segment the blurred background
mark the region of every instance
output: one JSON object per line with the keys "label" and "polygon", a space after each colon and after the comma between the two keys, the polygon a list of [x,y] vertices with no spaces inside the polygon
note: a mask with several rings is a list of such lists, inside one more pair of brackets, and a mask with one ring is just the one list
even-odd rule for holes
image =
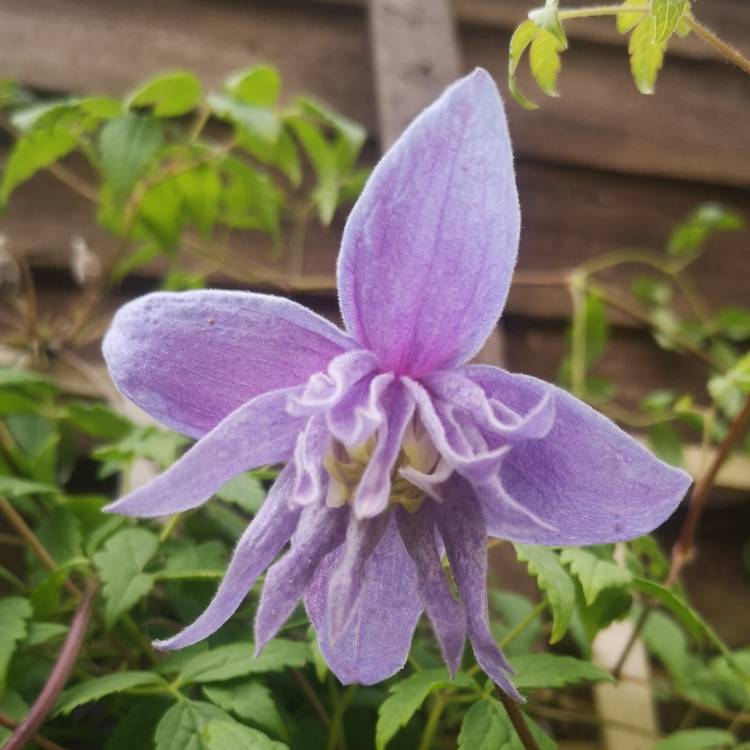
{"label": "blurred background", "polygon": [[[114,309],[125,300],[159,287],[182,288],[199,285],[262,290],[289,295],[333,318],[337,315],[333,272],[343,223],[364,172],[417,112],[459,74],[479,65],[492,72],[505,98],[516,155],[523,223],[518,269],[500,330],[483,352],[483,359],[556,382],[567,354],[572,307],[566,274],[577,265],[617,250],[663,252],[676,228],[701,204],[721,204],[745,219],[750,218],[750,81],[694,36],[672,42],[653,97],[640,95],[630,78],[625,41],[608,20],[586,20],[566,26],[571,48],[565,53],[558,98],[536,96],[540,110],[525,111],[507,95],[507,50],[511,34],[531,7],[525,0],[243,0],[0,0],[0,76],[40,100],[97,95],[120,98],[164,71],[190,70],[208,92],[229,91],[228,75],[263,63],[277,68],[282,82],[281,102],[293,103],[299,94],[323,103],[344,120],[318,113],[324,131],[337,138],[351,125],[351,159],[338,177],[339,192],[326,204],[320,193],[324,170],[308,143],[298,188],[313,201],[293,199],[268,208],[272,216],[227,220],[188,242],[180,224],[165,251],[134,252],[149,244],[142,237],[124,252],[123,239],[102,214],[97,172],[83,152],[70,153],[54,171],[40,169],[12,191],[0,220],[6,250],[33,279],[36,337],[30,349],[18,335],[18,320],[30,312],[9,293],[2,296],[3,364],[41,362],[68,394],[111,397],[97,345]],[[750,606],[748,571],[750,456],[735,455],[720,475],[700,531],[698,562],[685,571],[692,601],[732,646],[747,643]],[[688,351],[654,340],[654,330],[678,324],[672,319],[651,324],[659,309],[647,290],[636,306],[616,303],[608,308],[606,345],[594,365],[597,378],[617,386],[608,411],[644,438],[651,422],[628,419],[651,393],[667,390],[706,403],[706,365]],[[706,310],[750,306],[748,231],[717,232],[690,269]],[[750,51],[750,4],[745,0],[697,0],[693,12],[728,42]],[[197,127],[206,142],[220,145],[242,118],[216,100],[196,123],[193,113],[177,116],[175,128]],[[605,289],[630,289],[643,270],[617,264],[597,277]],[[700,469],[699,438],[681,433],[681,460],[696,474]],[[22,125],[4,116],[0,160],[6,159]],[[660,535],[670,546],[682,519],[679,513]],[[512,563],[500,548],[495,564],[509,577]],[[367,135],[358,162],[357,122]],[[520,87],[533,92],[533,80],[522,70]],[[101,270],[118,272],[102,286]],[[531,585],[519,572],[517,584],[521,590]]]}

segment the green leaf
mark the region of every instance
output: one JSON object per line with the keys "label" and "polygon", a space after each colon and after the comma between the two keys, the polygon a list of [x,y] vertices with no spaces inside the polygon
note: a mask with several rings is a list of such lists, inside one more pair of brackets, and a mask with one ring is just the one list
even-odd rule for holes
{"label": "green leaf", "polygon": [[41,543],[59,566],[63,566],[83,557],[81,524],[75,514],[65,505],[59,505],[47,514],[38,528],[36,533]]}
{"label": "green leaf", "polygon": [[68,630],[68,626],[57,623],[49,622],[30,622],[28,626],[28,632],[22,644],[24,648],[33,648],[61,638],[67,634]]}
{"label": "green leaf", "polygon": [[648,276],[640,276],[632,283],[631,288],[634,295],[641,301],[650,306],[661,306],[669,304],[672,298],[673,290],[671,286],[660,279]]}
{"label": "green leaf", "polygon": [[184,210],[200,232],[205,236],[209,236],[218,218],[222,188],[220,173],[211,165],[204,165],[184,172],[177,176],[176,184],[182,198]]}
{"label": "green leaf", "polygon": [[206,738],[206,730],[210,721],[232,721],[231,717],[219,708],[207,702],[195,701],[180,701],[169,709],[164,715],[158,725],[154,736],[155,750],[212,750]]}
{"label": "green leaf", "polygon": [[524,108],[530,110],[536,109],[537,105],[526,98],[517,87],[516,73],[523,54],[535,38],[539,32],[539,27],[531,20],[526,20],[516,28],[511,38],[509,50],[509,60],[508,83],[511,94],[518,104]]}
{"label": "green leaf", "polygon": [[550,642],[555,643],[563,637],[567,630],[574,611],[575,603],[575,587],[568,573],[562,565],[558,554],[552,550],[542,547],[516,543],[515,547],[518,559],[527,563],[529,572],[536,577],[539,588],[545,592],[549,601],[553,619],[553,625]]}
{"label": "green leaf", "polygon": [[241,719],[251,722],[262,729],[283,739],[287,737],[287,730],[270,689],[260,682],[253,680],[242,680],[221,685],[210,685],[203,688],[206,697],[221,708],[237,716]]}
{"label": "green leaf", "polygon": [[204,740],[209,750],[289,750],[287,745],[272,740],[264,734],[254,729],[246,727],[234,721],[210,720],[203,731]]}
{"label": "green leaf", "polygon": [[27,634],[27,622],[32,614],[31,604],[24,598],[12,596],[0,599],[0,698],[5,694],[8,667],[17,645]]}
{"label": "green leaf", "polygon": [[669,255],[676,257],[682,257],[697,254],[712,233],[724,231],[737,231],[743,228],[744,222],[739,214],[718,203],[708,203],[700,206],[689,215],[673,232],[668,242],[666,250]]}
{"label": "green leaf", "polygon": [[652,750],[715,750],[734,746],[735,742],[734,736],[727,731],[716,729],[690,729],[677,732],[656,742]]}
{"label": "green leaf", "polygon": [[502,750],[508,747],[513,731],[504,709],[500,703],[493,699],[487,698],[474,703],[464,717],[458,739],[458,750]]}
{"label": "green leaf", "polygon": [[153,115],[157,117],[173,117],[186,114],[196,108],[202,95],[202,88],[198,79],[191,73],[184,71],[177,71],[160,74],[150,79],[129,95],[126,100],[128,107],[152,107]]}
{"label": "green leaf", "polygon": [[656,21],[656,42],[663,42],[667,41],[675,31],[683,16],[688,7],[688,0],[652,0],[651,11]]}
{"label": "green leaf", "polygon": [[132,423],[126,418],[113,410],[104,403],[87,401],[73,401],[68,406],[67,419],[80,430],[100,440],[115,441],[124,438],[132,428]]}
{"label": "green leaf", "polygon": [[567,548],[562,551],[561,556],[562,562],[569,566],[572,572],[580,581],[587,605],[591,605],[602,591],[609,588],[625,588],[632,582],[632,574],[626,569],[621,567],[610,560],[603,559],[589,550],[578,548]]}
{"label": "green leaf", "polygon": [[104,750],[153,750],[155,730],[169,704],[150,696],[141,700],[129,701],[129,709],[123,713],[118,713],[116,724],[108,737]]}
{"label": "green leaf", "polygon": [[0,494],[11,499],[16,499],[37,494],[43,495],[58,494],[61,490],[54,485],[22,479],[16,477],[0,475]]}
{"label": "green leaf", "polygon": [[236,643],[220,646],[198,655],[185,664],[177,679],[180,684],[218,682],[253,674],[280,671],[290,667],[302,667],[310,656],[308,646],[304,643],[278,638],[271,641],[257,658],[253,655],[255,646],[249,642]]}
{"label": "green leaf", "polygon": [[699,615],[684,601],[669,589],[653,581],[639,577],[634,577],[632,584],[633,589],[656,600],[677,617],[692,636],[698,641],[704,633],[703,622]]}
{"label": "green leaf", "polygon": [[278,117],[274,111],[268,108],[245,103],[221,94],[210,94],[206,99],[213,114],[218,118],[233,123],[238,129],[240,135],[244,131],[268,143],[275,143],[280,131],[281,125]]}
{"label": "green leaf", "polygon": [[726,307],[719,311],[714,319],[713,324],[717,331],[733,341],[744,341],[750,338],[750,310],[738,307]]}
{"label": "green leaf", "polygon": [[225,83],[225,88],[235,98],[244,103],[261,107],[275,107],[278,103],[281,87],[281,78],[277,69],[267,65],[259,65],[236,73],[229,77]]}
{"label": "green leaf", "polygon": [[670,423],[665,421],[651,426],[648,430],[648,438],[649,444],[654,453],[662,460],[675,466],[682,467],[684,464],[682,442],[678,433]]}
{"label": "green leaf", "polygon": [[648,650],[658,658],[674,677],[684,674],[689,655],[688,641],[683,631],[673,619],[660,611],[651,611],[642,630],[642,638]]}
{"label": "green leaf", "polygon": [[108,122],[101,131],[99,137],[99,147],[103,172],[117,201],[123,201],[131,192],[135,184],[145,173],[163,144],[162,128],[158,120],[148,116],[128,114]]}
{"label": "green leaf", "polygon": [[587,682],[613,682],[614,678],[606,671],[591,662],[579,660],[573,657],[559,655],[545,652],[516,656],[511,659],[512,666],[516,669],[517,673],[512,679],[518,689],[555,688]]}
{"label": "green leaf", "polygon": [[561,65],[560,51],[564,48],[560,41],[549,31],[540,29],[531,43],[529,58],[531,72],[542,91],[549,96],[555,97],[559,95],[556,87]]}
{"label": "green leaf", "polygon": [[[635,27],[644,17],[644,12],[635,12],[633,13],[619,13],[616,17],[617,30],[622,34],[625,34]],[[623,5],[626,6],[644,6],[643,0],[624,0]]]}
{"label": "green leaf", "polygon": [[4,204],[16,188],[34,175],[38,171],[51,165],[72,151],[78,143],[78,135],[62,126],[48,128],[36,128],[21,136],[14,145],[7,159],[0,188],[0,205]]}
{"label": "green leaf", "polygon": [[151,591],[154,581],[153,576],[142,571],[156,553],[158,546],[158,539],[156,535],[144,529],[135,528],[122,530],[110,538],[101,551],[94,556],[94,561],[100,572],[104,585],[103,591],[106,602],[105,617],[109,628],[120,616],[131,609],[137,602]]}
{"label": "green leaf", "polygon": [[459,672],[453,682],[446,669],[429,669],[413,674],[391,686],[388,697],[381,705],[378,711],[378,719],[376,727],[376,750],[383,750],[399,729],[407,724],[411,718],[421,706],[429,694],[440,689],[452,687],[476,687],[475,680],[466,674]]}
{"label": "green leaf", "polygon": [[124,671],[110,674],[80,683],[62,693],[57,702],[55,709],[55,715],[67,715],[77,707],[100,699],[106,696],[133,688],[138,687],[157,685],[167,686],[166,680],[153,672],[139,671]]}
{"label": "green leaf", "polygon": [[[509,591],[497,590],[490,590],[489,595],[493,607],[499,614],[501,618],[493,618],[491,624],[492,632],[496,639],[503,644],[503,648],[507,655],[528,652],[539,638],[541,631],[541,614],[528,622],[535,605],[529,598]],[[519,632],[514,629],[523,622],[527,623]],[[510,642],[506,641],[509,634],[515,631],[514,636]]]}
{"label": "green leaf", "polygon": [[643,94],[650,95],[654,93],[655,82],[659,71],[662,67],[665,48],[665,42],[657,41],[656,34],[656,18],[652,15],[647,15],[638,25],[632,33],[629,43],[630,65],[633,78],[639,91]]}
{"label": "green leaf", "polygon": [[217,497],[227,502],[235,504],[248,513],[257,513],[262,505],[266,495],[265,489],[259,480],[250,474],[242,474],[237,476],[216,493]]}
{"label": "green leaf", "polygon": [[568,44],[566,36],[559,17],[559,0],[546,0],[544,7],[534,9],[528,12],[528,16],[538,27],[552,34],[560,46],[561,50],[567,49]]}
{"label": "green leaf", "polygon": [[338,160],[335,148],[315,126],[301,117],[292,117],[287,120],[312,165],[317,177],[317,183],[312,195],[313,200],[317,208],[321,222],[327,226],[331,221],[338,203],[339,195],[339,169]]}

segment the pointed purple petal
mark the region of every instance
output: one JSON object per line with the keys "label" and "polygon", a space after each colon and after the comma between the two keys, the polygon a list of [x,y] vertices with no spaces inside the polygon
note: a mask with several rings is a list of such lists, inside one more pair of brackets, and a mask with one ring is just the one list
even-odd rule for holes
{"label": "pointed purple petal", "polygon": [[347,508],[330,509],[325,504],[306,507],[300,519],[289,551],[269,569],[262,592],[255,624],[256,654],[275,636],[279,629],[293,612],[322,559],[332,550],[341,545],[345,535],[346,522],[350,514]]}
{"label": "pointed purple petal", "polygon": [[434,632],[439,642],[442,654],[454,678],[463,654],[466,634],[466,614],[451,592],[435,543],[435,527],[430,503],[425,502],[416,513],[410,513],[399,507],[396,512],[399,529],[406,548],[416,565],[419,593]]}
{"label": "pointed purple petal", "polygon": [[350,518],[340,560],[329,584],[328,603],[328,632],[331,643],[335,648],[336,642],[346,627],[357,608],[358,601],[364,587],[366,564],[384,533],[389,521],[388,514],[382,514],[374,519],[359,520],[352,516]]}
{"label": "pointed purple petal", "polygon": [[409,391],[398,382],[391,385],[383,398],[383,408],[388,417],[379,429],[377,445],[363,474],[354,496],[353,503],[354,512],[360,518],[370,518],[384,511],[388,504],[391,492],[393,468],[401,450],[404,434],[414,414],[414,401]]}
{"label": "pointed purple petal", "polygon": [[260,294],[211,290],[175,293],[160,292],[140,297],[119,309],[103,342],[103,353],[113,379],[123,394],[161,422],[192,437],[200,437],[244,403],[265,392],[302,384],[314,373],[325,369],[332,358],[354,345],[335,325],[288,299]]}
{"label": "pointed purple petal", "polygon": [[222,486],[236,475],[259,466],[286,461],[291,457],[297,435],[304,426],[304,419],[288,415],[285,408],[288,397],[298,389],[284,389],[262,395],[239,407],[194,445],[171,467],[152,481],[123,498],[105,507],[106,511],[132,516],[149,517],[167,515],[195,508],[205,502]]}
{"label": "pointed purple petal", "polygon": [[459,477],[455,477],[448,481],[451,486],[449,500],[434,509],[438,527],[445,545],[452,572],[467,616],[469,638],[477,661],[485,673],[505,692],[517,700],[523,700],[507,675],[512,669],[495,642],[490,630],[486,588],[487,568],[487,542],[485,525],[480,506],[467,482]]}
{"label": "pointed purple petal", "polygon": [[433,370],[452,367],[469,359],[480,349],[502,310],[516,258],[520,220],[510,141],[503,106],[494,82],[484,70],[477,70],[448,89],[441,98],[419,116],[377,166],[347,221],[338,267],[341,310],[349,332],[365,347],[377,353],[384,369],[417,377]]}
{"label": "pointed purple petal", "polygon": [[226,573],[214,597],[204,612],[189,626],[173,637],[153,644],[159,649],[178,649],[186,647],[206,638],[220,628],[237,610],[260,574],[268,567],[295,530],[301,511],[299,506],[290,507],[289,498],[292,492],[294,477],[293,468],[290,464],[281,473],[274,484],[260,510],[240,539]]}
{"label": "pointed purple petal", "polygon": [[418,594],[415,566],[405,549],[393,517],[380,542],[366,564],[364,585],[353,614],[347,626],[333,645],[328,630],[327,620],[329,583],[341,557],[342,549],[331,553],[319,567],[305,594],[305,607],[317,633],[320,648],[333,673],[345,684],[358,683],[369,685],[382,681],[401,669],[405,664],[409,653],[413,632],[422,610]]}
{"label": "pointed purple petal", "polygon": [[514,446],[500,468],[499,479],[505,495],[548,525],[546,529],[509,510],[501,496],[484,495],[478,492],[491,535],[529,543],[553,545],[580,545],[606,543],[632,538],[650,532],[672,514],[692,483],[689,475],[660,461],[608,419],[563,390],[531,377],[514,374],[490,366],[469,366],[462,370],[484,389],[488,396],[496,398],[520,413],[539,401],[540,394],[552,388],[555,402],[555,422],[549,434],[541,440],[531,440]]}

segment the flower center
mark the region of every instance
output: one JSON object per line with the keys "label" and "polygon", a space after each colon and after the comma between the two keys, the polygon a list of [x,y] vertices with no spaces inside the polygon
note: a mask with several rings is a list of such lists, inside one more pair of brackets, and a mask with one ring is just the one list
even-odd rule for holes
{"label": "flower center", "polygon": [[[389,505],[401,504],[408,512],[416,512],[425,498],[424,492],[401,475],[400,470],[408,467],[425,474],[431,474],[439,460],[439,455],[418,417],[414,416],[403,438],[400,452],[391,474],[392,484]],[[340,507],[351,500],[360,482],[377,444],[377,432],[359,445],[349,449],[333,438],[323,464],[329,476],[326,504],[330,507]]]}

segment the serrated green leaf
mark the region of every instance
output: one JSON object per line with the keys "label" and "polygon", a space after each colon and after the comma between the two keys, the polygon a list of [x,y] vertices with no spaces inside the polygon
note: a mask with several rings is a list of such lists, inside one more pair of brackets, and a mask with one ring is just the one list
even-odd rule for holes
{"label": "serrated green leaf", "polygon": [[186,71],[174,71],[160,74],[148,80],[129,95],[126,100],[129,107],[151,107],[155,117],[174,117],[184,115],[196,108],[202,95],[202,88],[200,82],[193,74]]}
{"label": "serrated green leaf", "polygon": [[273,107],[277,105],[281,89],[281,78],[277,69],[267,65],[258,65],[231,75],[225,83],[225,88],[235,98],[247,104],[263,107]]}
{"label": "serrated green leaf", "polygon": [[614,678],[606,671],[591,662],[579,660],[573,657],[554,654],[545,652],[516,656],[511,659],[512,666],[517,670],[513,678],[514,683],[519,690],[526,690],[546,687],[551,688],[557,688],[587,682],[613,682]]}
{"label": "serrated green leaf", "polygon": [[212,750],[208,743],[206,735],[206,729],[210,721],[232,722],[231,717],[219,708],[210,703],[198,701],[180,701],[169,709],[164,715],[158,725],[154,736],[155,750]]}
{"label": "serrated green leaf", "polygon": [[502,705],[493,699],[483,699],[472,705],[464,717],[458,739],[458,750],[497,750],[507,747],[513,732],[512,728]]}
{"label": "serrated green leaf", "polygon": [[518,88],[517,84],[516,73],[523,54],[540,31],[538,27],[532,20],[526,20],[515,30],[511,38],[509,50],[508,86],[511,94],[518,104],[524,108],[530,110],[536,109],[537,105],[525,97]]}
{"label": "serrated green leaf", "polygon": [[659,458],[668,463],[675,466],[682,467],[684,462],[682,442],[678,433],[670,423],[665,421],[651,426],[648,430],[648,439],[650,448]]}
{"label": "serrated green leaf", "polygon": [[5,694],[8,667],[17,645],[27,634],[27,622],[32,614],[32,608],[30,602],[24,598],[12,596],[0,599],[0,698]]}
{"label": "serrated green leaf", "polygon": [[549,642],[554,643],[560,640],[566,632],[573,614],[575,605],[575,587],[568,573],[562,565],[557,553],[547,548],[523,544],[515,544],[518,559],[527,563],[529,572],[536,577],[539,588],[545,592],[549,601],[553,619],[553,626]]}
{"label": "serrated green leaf", "polygon": [[[627,13],[619,13],[616,17],[617,31],[622,34],[625,34],[635,27],[640,22],[644,16],[644,12]],[[644,4],[643,0],[625,0],[622,4],[624,6],[643,6]]]}
{"label": "serrated green leaf", "polygon": [[106,696],[133,688],[138,687],[157,685],[168,685],[162,677],[152,672],[140,671],[124,671],[110,674],[80,683],[64,691],[57,701],[54,713],[58,715],[67,715],[77,707],[100,699]]}
{"label": "serrated green leaf", "polygon": [[665,48],[665,42],[657,41],[656,34],[656,20],[653,15],[647,15],[637,26],[631,36],[629,43],[630,65],[633,78],[638,89],[642,94],[649,95],[653,94],[658,73],[662,66]]}
{"label": "serrated green leaf", "polygon": [[716,750],[734,746],[735,742],[734,736],[727,731],[716,729],[690,729],[677,732],[656,742],[652,750]]}
{"label": "serrated green leaf", "polygon": [[105,617],[109,628],[120,616],[129,610],[152,589],[154,581],[153,576],[142,571],[156,553],[158,546],[158,539],[156,535],[144,529],[134,528],[118,532],[108,540],[101,551],[95,554],[94,560],[104,583],[103,591],[106,602],[105,609]]}
{"label": "serrated green leaf", "polygon": [[212,94],[207,97],[207,102],[213,114],[220,119],[233,123],[238,127],[240,133],[244,130],[270,144],[275,143],[280,131],[281,123],[277,115],[272,109],[242,102],[222,94]]}
{"label": "serrated green leaf", "polygon": [[246,512],[255,514],[260,510],[266,495],[265,489],[259,480],[250,474],[240,474],[223,487],[216,494],[217,497],[225,501],[236,505]]}
{"label": "serrated green leaf", "polygon": [[203,683],[224,681],[253,674],[280,671],[289,667],[302,667],[310,656],[307,644],[300,642],[278,638],[271,641],[257,658],[254,654],[254,645],[250,642],[234,643],[217,647],[205,653],[199,654],[183,666],[178,678],[178,683],[185,684],[197,682]]}
{"label": "serrated green leaf", "polygon": [[133,114],[129,114],[107,122],[99,135],[99,148],[103,173],[107,179],[116,200],[122,201],[129,195],[137,181],[143,176],[162,145],[163,137],[161,125],[156,118]]}
{"label": "serrated green leaf", "polygon": [[0,205],[4,204],[15,189],[33,176],[36,172],[49,166],[74,150],[78,142],[78,135],[64,127],[59,126],[50,128],[34,128],[20,137],[15,143],[6,161],[0,188]]}
{"label": "serrated green leaf", "polygon": [[549,96],[556,97],[558,93],[556,88],[558,76],[561,68],[561,59],[559,54],[563,47],[559,40],[549,31],[541,28],[531,43],[529,58],[531,72],[542,91]]}
{"label": "serrated green leaf", "polygon": [[378,711],[378,719],[376,727],[376,750],[383,750],[399,729],[406,725],[423,703],[429,694],[437,690],[450,687],[476,687],[475,680],[466,674],[459,672],[453,682],[446,669],[430,669],[415,673],[391,686],[388,697],[381,705]]}
{"label": "serrated green leaf", "polygon": [[203,688],[206,697],[218,706],[242,719],[253,723],[265,731],[283,739],[287,737],[288,732],[270,689],[260,682],[253,680],[241,680],[220,685],[210,685]]}
{"label": "serrated green leaf", "polygon": [[599,594],[604,590],[610,588],[625,588],[632,582],[632,576],[630,572],[609,560],[603,559],[592,552],[581,548],[567,548],[562,551],[561,556],[562,562],[569,566],[572,572],[580,581],[587,605],[592,605]]}
{"label": "serrated green leaf", "polygon": [[210,720],[203,731],[204,740],[209,750],[288,750],[288,746],[282,743],[274,741],[261,732],[233,721]]}
{"label": "serrated green leaf", "polygon": [[651,11],[656,21],[656,42],[665,42],[674,33],[684,14],[688,7],[688,0],[652,0]]}

